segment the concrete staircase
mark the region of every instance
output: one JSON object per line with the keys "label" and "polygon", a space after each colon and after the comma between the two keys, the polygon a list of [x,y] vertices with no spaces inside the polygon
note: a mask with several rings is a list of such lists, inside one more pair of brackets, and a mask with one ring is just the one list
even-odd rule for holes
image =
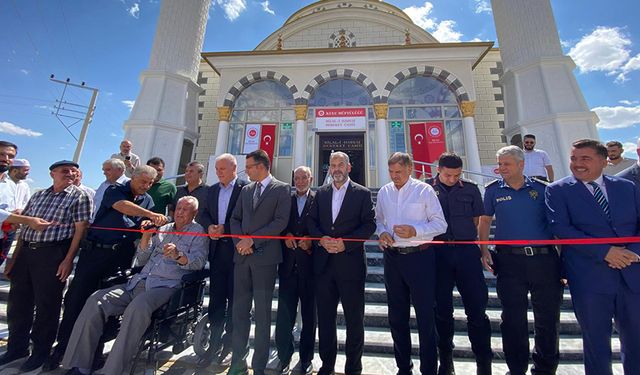
{"label": "concrete staircase", "polygon": [[[386,297],[383,276],[383,255],[374,242],[366,243],[368,271],[365,293],[365,347],[364,374],[395,374],[395,364],[393,358],[393,342],[388,327]],[[569,292],[565,290],[560,321],[560,347],[561,365],[558,374],[579,374],[584,371],[581,365],[583,357],[580,329],[572,310]],[[459,374],[473,373],[475,369],[470,343],[467,337],[466,319],[460,295],[454,289],[454,313],[456,334],[454,338],[456,367]],[[491,322],[492,332],[492,347],[495,353],[495,368],[497,374],[506,369],[500,334],[500,303],[495,290],[495,278],[489,274],[485,274],[485,280],[489,288],[489,300],[487,314]],[[199,373],[195,368],[195,360],[192,352],[188,350],[175,357],[167,350],[166,359],[172,369],[169,373]],[[6,281],[0,281],[0,338],[7,339],[6,306],[10,284]],[[344,315],[339,305],[338,318],[338,342],[340,351],[344,350],[344,346],[346,335]],[[416,327],[415,315],[412,310],[411,317],[412,339],[415,358],[415,366],[419,369],[418,352],[418,335]],[[615,361],[619,362],[620,354],[620,345],[618,337],[614,336],[612,343]],[[533,312],[528,313],[531,348],[533,348]],[[272,307],[273,311],[272,332],[275,328],[275,313],[277,309],[277,285]],[[341,371],[340,363],[345,359],[340,354],[336,370]],[[615,373],[622,373],[618,362],[615,366]],[[321,365],[316,354],[316,370]],[[269,365],[274,368],[278,365],[276,360]],[[14,373],[0,370],[0,374]],[[176,372],[176,365],[181,370]],[[207,296],[204,305],[208,304]]]}

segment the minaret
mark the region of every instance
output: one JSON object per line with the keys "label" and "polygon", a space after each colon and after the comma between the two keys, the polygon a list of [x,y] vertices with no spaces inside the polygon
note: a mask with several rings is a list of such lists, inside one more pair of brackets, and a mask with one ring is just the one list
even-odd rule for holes
{"label": "minaret", "polygon": [[158,156],[165,160],[165,176],[176,175],[181,158],[188,161],[192,156],[195,141],[198,136],[197,127],[197,114],[198,96],[202,89],[196,84],[201,51],[203,43],[210,0],[163,0],[152,49],[148,69],[140,74],[141,88],[129,118],[124,124],[125,137],[133,142],[133,151],[140,156],[143,164],[149,157]]}
{"label": "minaret", "polygon": [[590,111],[574,75],[575,64],[571,58],[563,54],[555,21],[549,0],[492,0],[493,13],[504,70],[501,82],[503,87],[505,107],[505,126],[504,133],[510,143],[516,143],[527,133],[535,134],[537,141],[537,148],[547,151],[552,161],[557,178],[569,175],[569,155],[572,141],[583,138],[599,139],[595,125],[599,120],[596,114]]}

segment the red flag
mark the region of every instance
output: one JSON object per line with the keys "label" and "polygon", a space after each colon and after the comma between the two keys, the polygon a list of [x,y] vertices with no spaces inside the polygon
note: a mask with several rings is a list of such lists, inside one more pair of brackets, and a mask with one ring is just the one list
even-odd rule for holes
{"label": "red flag", "polygon": [[439,159],[440,155],[446,151],[446,145],[444,129],[442,121],[436,121],[434,122],[427,122],[426,126],[428,157],[428,162],[432,163]]}
{"label": "red flag", "polygon": [[271,162],[273,161],[275,142],[275,138],[276,124],[261,124],[261,132],[260,149],[264,150],[269,156]]}
{"label": "red flag", "polygon": [[[413,155],[414,161],[419,162],[429,162],[429,154],[427,146],[426,123],[410,123],[409,127],[411,143],[411,148]],[[413,167],[416,171],[416,178],[420,178],[422,174],[422,165],[418,164]],[[425,166],[424,170],[431,170]]]}

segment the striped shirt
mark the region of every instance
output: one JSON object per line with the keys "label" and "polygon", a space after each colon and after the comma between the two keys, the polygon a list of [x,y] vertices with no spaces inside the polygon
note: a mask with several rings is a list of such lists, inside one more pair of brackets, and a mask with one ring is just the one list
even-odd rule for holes
{"label": "striped shirt", "polygon": [[42,232],[35,231],[29,227],[23,228],[21,237],[24,241],[35,242],[49,242],[60,241],[72,238],[75,233],[75,223],[81,222],[89,220],[92,214],[93,204],[91,199],[87,193],[75,185],[72,185],[57,193],[53,191],[53,186],[37,192],[32,196],[24,210],[22,215],[41,218],[48,221],[56,223]]}

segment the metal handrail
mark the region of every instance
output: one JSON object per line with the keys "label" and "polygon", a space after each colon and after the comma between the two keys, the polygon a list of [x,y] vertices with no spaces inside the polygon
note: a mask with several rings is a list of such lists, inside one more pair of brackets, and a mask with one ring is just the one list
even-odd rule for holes
{"label": "metal handrail", "polygon": [[[485,173],[472,171],[463,169],[462,172],[468,174],[495,179],[497,177],[494,175],[490,175]],[[437,167],[438,165],[434,163],[429,163],[417,161],[414,161],[414,164],[418,164],[431,167]],[[417,169],[414,169],[417,171],[423,173],[427,173],[431,174],[431,173]]]}

